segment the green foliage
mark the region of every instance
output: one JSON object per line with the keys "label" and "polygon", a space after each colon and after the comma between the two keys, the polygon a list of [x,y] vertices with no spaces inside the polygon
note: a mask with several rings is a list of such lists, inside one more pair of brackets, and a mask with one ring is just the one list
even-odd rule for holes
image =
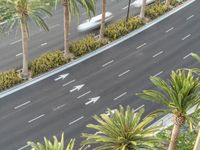
{"label": "green foliage", "polygon": [[2,91],[22,82],[22,80],[19,76],[16,70],[9,70],[11,71],[1,72],[0,75],[0,91]]}
{"label": "green foliage", "polygon": [[117,22],[110,25],[107,26],[109,27],[106,27],[104,34],[107,37],[112,41],[117,39],[121,37],[138,28],[142,26],[143,24],[144,26],[144,22],[138,17],[130,17],[127,23],[125,20],[121,20]]}
{"label": "green foliage", "polygon": [[155,4],[148,6],[147,7],[145,11],[145,15],[151,19],[154,19],[158,17],[159,16],[160,16],[169,10],[170,9],[166,6],[164,5],[166,4],[156,3]]}
{"label": "green foliage", "polygon": [[56,50],[54,51],[45,53],[39,57],[32,61],[30,68],[32,72],[32,75],[33,77],[38,75],[39,74],[46,72],[52,69],[62,65],[69,62],[70,60],[69,58],[65,58],[63,54],[60,50]]}
{"label": "green foliage", "polygon": [[106,44],[107,43],[103,40],[100,40],[94,37],[94,35],[87,35],[85,38],[81,39],[70,44],[70,48],[69,48],[71,53],[72,53],[77,57],[79,57],[89,52],[93,51],[102,46]]}

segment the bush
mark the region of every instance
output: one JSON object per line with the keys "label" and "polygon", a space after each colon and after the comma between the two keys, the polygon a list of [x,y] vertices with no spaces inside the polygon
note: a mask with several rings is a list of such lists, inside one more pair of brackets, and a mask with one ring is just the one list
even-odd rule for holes
{"label": "bush", "polygon": [[94,35],[87,35],[85,38],[81,39],[70,44],[70,52],[74,54],[77,57],[79,57],[87,53],[97,49],[98,48],[106,44],[107,43],[103,40],[100,40],[94,37]]}
{"label": "bush", "polygon": [[157,3],[152,5],[151,5],[147,7],[145,11],[145,15],[151,19],[154,19],[163,14],[169,10],[170,9],[163,4]]}
{"label": "bush", "polygon": [[12,71],[1,72],[0,75],[0,91],[2,91],[11,87],[21,82],[22,82],[22,80],[19,76],[16,70],[10,70]]}
{"label": "bush", "polygon": [[104,35],[110,39],[112,41],[117,39],[121,37],[138,28],[142,26],[144,23],[140,18],[136,17],[130,17],[127,23],[125,20],[121,20],[108,26],[109,27],[106,27]]}
{"label": "bush", "polygon": [[182,2],[182,0],[170,0],[170,5],[172,6],[176,6]]}
{"label": "bush", "polygon": [[32,61],[31,65],[30,66],[30,67],[32,74],[33,77],[38,75],[39,74],[46,72],[52,69],[62,65],[69,62],[70,60],[70,58],[65,58],[63,54],[60,50],[56,50],[52,52],[50,52],[44,53],[44,54]]}

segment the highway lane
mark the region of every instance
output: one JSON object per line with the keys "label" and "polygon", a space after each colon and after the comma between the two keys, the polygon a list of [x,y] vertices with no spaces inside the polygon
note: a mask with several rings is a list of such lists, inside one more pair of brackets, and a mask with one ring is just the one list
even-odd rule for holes
{"label": "highway lane", "polygon": [[[197,16],[200,11],[194,9],[200,4],[196,2],[187,8],[196,16],[189,22],[185,22],[185,18],[187,18],[189,14],[182,13],[186,10],[183,10],[168,19],[165,20],[162,30],[157,31],[157,39],[150,44],[149,42],[143,47],[136,51],[136,48],[140,46],[145,41],[141,38],[137,43],[133,43],[135,37],[130,39],[111,50],[104,52],[104,56],[106,55],[116,61],[105,67],[102,70],[98,71],[107,60],[102,59],[103,57],[101,54],[88,60],[65,71],[62,73],[71,73],[64,81],[55,82],[54,80],[58,75],[54,76],[43,81],[2,99],[0,106],[0,115],[1,113],[0,124],[1,128],[0,133],[4,138],[0,142],[0,146],[5,149],[15,149],[18,144],[20,148],[26,143],[23,141],[30,140],[41,139],[44,135],[49,136],[53,134],[57,135],[64,130],[67,137],[77,137],[84,128],[85,124],[91,121],[91,115],[101,113],[105,111],[106,107],[115,107],[120,103],[124,105],[131,104],[135,109],[145,103],[147,107],[147,113],[159,106],[148,102],[148,103],[139,99],[134,96],[134,92],[145,88],[150,87],[148,80],[149,75],[154,75],[163,71],[159,76],[166,77],[171,69],[181,66],[192,66],[195,62],[188,57],[183,59],[193,49],[197,52],[195,49],[199,47],[198,38],[199,40],[199,32],[194,33],[199,25]],[[174,26],[174,30],[164,35],[165,28],[169,28],[170,22],[166,21],[173,18],[182,18],[177,26]],[[98,103],[85,106],[85,103],[89,101],[90,97],[102,96],[97,102]],[[75,85],[86,84],[79,92],[69,92]],[[147,39],[152,39],[152,35],[147,32],[140,33],[140,37],[150,37]],[[148,31],[154,32],[157,26],[161,27],[162,21],[161,23],[147,30]],[[13,108],[28,101],[32,101],[16,110]],[[92,92],[77,100],[78,97],[89,91]],[[63,85],[73,80],[77,80],[63,88]],[[133,49],[128,49],[128,47],[121,47],[125,42],[128,45]],[[112,57],[114,53],[118,53],[118,59]],[[191,34],[191,36],[184,40],[181,39],[189,34]],[[125,55],[120,56],[122,49],[123,48]],[[80,68],[84,68],[86,71],[81,70],[74,72]],[[92,63],[95,69],[91,69],[90,63]],[[164,52],[159,54],[158,48]],[[123,73],[129,69],[131,70],[123,75]],[[89,70],[89,75],[84,72]],[[188,28],[193,24],[193,28]],[[31,124],[27,123],[31,120]],[[122,76],[119,78],[120,73]],[[58,109],[54,111],[56,107]],[[38,117],[38,119],[33,120]]]}

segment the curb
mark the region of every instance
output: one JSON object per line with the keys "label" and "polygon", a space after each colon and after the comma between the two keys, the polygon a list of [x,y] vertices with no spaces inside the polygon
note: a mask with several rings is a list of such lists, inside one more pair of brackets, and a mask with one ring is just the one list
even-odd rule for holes
{"label": "curb", "polygon": [[2,98],[20,90],[38,82],[56,74],[84,61],[95,56],[100,53],[101,53],[118,44],[136,35],[149,28],[167,18],[173,14],[184,8],[192,3],[196,1],[197,0],[189,0],[180,5],[168,12],[161,16],[150,22],[138,29],[112,42],[96,50],[77,59],[67,64],[52,70],[41,75],[35,78],[18,85],[11,88],[0,93],[0,98]]}

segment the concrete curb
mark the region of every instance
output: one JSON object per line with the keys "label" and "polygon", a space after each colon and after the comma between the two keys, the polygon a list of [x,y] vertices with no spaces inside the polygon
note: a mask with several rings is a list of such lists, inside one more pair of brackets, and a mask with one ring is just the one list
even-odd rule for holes
{"label": "concrete curb", "polygon": [[121,37],[121,38],[114,41],[94,51],[79,58],[67,64],[53,70],[43,74],[31,80],[27,81],[23,83],[13,87],[0,93],[0,98],[2,98],[20,90],[38,82],[56,74],[84,61],[95,56],[100,53],[101,53],[118,44],[121,43],[126,40],[149,28],[167,18],[173,14],[177,12],[187,6],[196,1],[197,0],[189,0],[180,5],[168,12],[154,20],[150,22],[138,29],[130,33],[125,36]]}

